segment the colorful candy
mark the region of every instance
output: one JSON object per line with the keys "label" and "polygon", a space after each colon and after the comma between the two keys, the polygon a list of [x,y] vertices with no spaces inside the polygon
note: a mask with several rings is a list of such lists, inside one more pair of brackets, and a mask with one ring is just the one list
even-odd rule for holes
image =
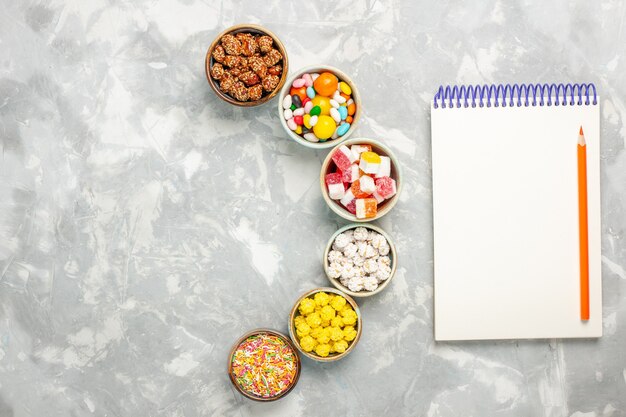
{"label": "colorful candy", "polygon": [[319,357],[326,357],[334,353],[344,353],[357,336],[356,326],[358,321],[358,317],[356,312],[343,296],[318,292],[312,297],[308,297],[302,300],[298,308],[299,314],[294,320],[295,331],[301,348],[305,352],[312,352]]}
{"label": "colorful candy", "polygon": [[[397,193],[396,182],[391,176],[391,159],[386,156],[382,156],[372,150],[371,145],[354,144],[349,148],[344,145],[339,146],[330,157],[338,169],[334,172],[326,175],[328,195],[331,199],[336,200],[359,219],[375,218],[378,211],[378,205],[391,198]],[[345,192],[339,189],[336,185],[339,178],[346,187]],[[333,185],[331,194],[331,183],[328,182],[328,178],[333,178]]]}
{"label": "colorful candy", "polygon": [[[344,136],[349,131],[354,119],[354,115],[356,111],[356,106],[351,96],[352,88],[344,81],[339,80],[336,75],[329,72],[320,73],[306,73],[292,82],[288,96],[283,99],[282,106],[284,110],[291,110],[291,113],[284,111],[283,116],[291,130],[301,135],[307,140],[313,142],[322,142]],[[301,124],[297,120],[290,124],[290,120],[298,116],[304,116]],[[295,125],[302,127],[298,129],[291,128]],[[319,118],[313,121],[313,117]]]}
{"label": "colorful candy", "polygon": [[[238,346],[231,357],[232,373],[237,385],[244,391],[250,395],[262,398],[271,398],[282,394],[290,388],[294,382],[297,374],[297,359],[296,354],[288,343],[279,336],[267,333],[261,333],[249,337]],[[348,341],[350,335],[345,333],[346,326],[343,328],[342,339]]]}

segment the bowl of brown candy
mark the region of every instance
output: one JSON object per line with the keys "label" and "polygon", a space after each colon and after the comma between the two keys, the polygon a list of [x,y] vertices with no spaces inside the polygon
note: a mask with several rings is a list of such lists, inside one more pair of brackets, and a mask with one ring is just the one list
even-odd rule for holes
{"label": "bowl of brown candy", "polygon": [[262,104],[272,99],[280,90],[285,83],[288,71],[288,59],[284,46],[272,32],[260,26],[251,24],[244,24],[231,27],[219,34],[208,49],[205,62],[205,70],[209,84],[218,97],[231,104],[244,107],[250,107]]}

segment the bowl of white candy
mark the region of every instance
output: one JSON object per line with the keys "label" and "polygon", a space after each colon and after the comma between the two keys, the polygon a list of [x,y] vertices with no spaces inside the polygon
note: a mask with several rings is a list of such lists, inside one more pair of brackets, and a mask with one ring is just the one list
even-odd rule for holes
{"label": "bowl of white candy", "polygon": [[354,297],[367,297],[379,293],[387,287],[395,273],[397,265],[397,256],[395,247],[389,235],[380,228],[373,225],[350,224],[336,231],[329,240],[323,257],[324,269],[327,277],[334,287]]}

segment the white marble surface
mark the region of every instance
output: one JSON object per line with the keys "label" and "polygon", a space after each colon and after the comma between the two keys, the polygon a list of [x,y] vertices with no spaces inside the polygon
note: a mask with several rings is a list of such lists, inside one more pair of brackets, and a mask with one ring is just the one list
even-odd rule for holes
{"label": "white marble surface", "polygon": [[[626,416],[626,55],[625,1],[451,1],[217,2],[196,0],[128,1],[106,0],[0,0],[0,416],[381,416]],[[434,343],[432,324],[432,240],[429,101],[439,83],[548,82],[595,82],[602,97],[602,233],[605,336],[598,340]],[[273,104],[245,111],[220,102],[208,87],[203,70],[204,53],[214,36],[225,27],[242,22],[257,22],[277,32],[287,47],[292,69],[325,62],[352,74],[363,96],[364,116],[356,134],[381,139],[396,151],[404,167],[405,188],[399,205],[379,224],[395,238],[401,262],[396,278],[383,295],[360,302],[364,317],[364,333],[358,348],[340,363],[321,365],[305,359],[300,382],[293,393],[272,405],[245,400],[232,389],[225,372],[227,351],[235,339],[250,328],[266,326],[285,331],[289,309],[300,292],[326,284],[320,259],[327,239],[343,222],[326,208],[319,192],[317,176],[324,152],[313,152],[285,139]]]}

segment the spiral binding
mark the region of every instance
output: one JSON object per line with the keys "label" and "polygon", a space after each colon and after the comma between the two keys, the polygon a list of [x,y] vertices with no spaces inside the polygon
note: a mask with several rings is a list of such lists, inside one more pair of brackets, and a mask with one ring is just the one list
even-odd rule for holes
{"label": "spiral binding", "polygon": [[[488,107],[507,107],[552,106],[583,105],[597,104],[596,86],[592,83],[584,84],[561,84],[527,84],[485,85],[440,86],[434,97],[433,108]],[[568,104],[567,98],[571,99]]]}

